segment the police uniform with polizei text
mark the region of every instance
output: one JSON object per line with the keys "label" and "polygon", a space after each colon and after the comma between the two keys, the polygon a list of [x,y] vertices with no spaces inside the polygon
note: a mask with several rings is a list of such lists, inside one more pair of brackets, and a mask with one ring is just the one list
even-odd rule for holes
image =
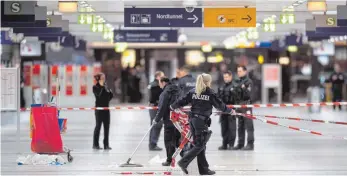
{"label": "police uniform with polizei text", "polygon": [[[221,148],[220,146],[218,150],[223,150],[227,149],[229,144],[229,149],[233,147],[234,145],[235,140],[236,136],[236,117],[229,114],[222,113],[220,117],[221,129],[222,139],[223,139]],[[231,82],[227,83],[226,83],[218,89],[218,96],[223,102],[224,103],[229,105],[234,104],[235,104],[236,91],[234,91],[234,84],[232,80]]]}
{"label": "police uniform with polizei text", "polygon": [[189,74],[187,75],[182,77],[178,79],[178,84],[180,91],[180,95],[181,97],[188,93],[191,90],[195,88],[196,81],[193,77],[193,76]]}
{"label": "police uniform with polizei text", "polygon": [[[332,84],[333,102],[338,102],[342,101],[343,95],[342,96],[343,89],[343,85],[345,81],[345,77],[342,73],[334,72],[330,77],[330,79],[329,79]],[[341,110],[342,109],[341,105],[339,105],[339,109]],[[335,105],[333,107],[335,110]]]}
{"label": "police uniform with polizei text", "polygon": [[[232,149],[236,150],[240,149],[247,150],[253,150],[254,148],[254,129],[253,120],[242,116],[238,116],[238,144]],[[235,99],[236,97],[235,103],[238,104],[251,104],[251,93],[253,84],[251,80],[247,75],[236,80],[236,85],[234,88],[234,90],[236,94]],[[251,114],[253,109],[249,108],[240,108],[236,110],[239,113],[246,113]],[[245,146],[245,131],[247,131],[247,146]]]}
{"label": "police uniform with polizei text", "polygon": [[208,128],[211,124],[211,120],[210,116],[212,113],[212,108],[214,107],[224,112],[230,113],[231,109],[226,106],[217,96],[211,88],[206,88],[206,90],[200,95],[195,94],[195,88],[190,91],[184,96],[179,98],[175,103],[171,105],[171,109],[175,109],[191,104],[191,110],[189,114],[189,122],[190,128],[194,141],[194,145],[182,158],[178,163],[181,168],[186,170],[187,167],[192,160],[197,157],[198,166],[200,174],[205,174],[210,172],[208,163],[205,156],[206,144],[210,137],[212,132]]}
{"label": "police uniform with polizei text", "polygon": [[[186,95],[189,91],[195,88],[196,81],[194,77],[192,75],[188,74],[178,79],[177,83],[180,90],[179,97],[182,97]],[[181,153],[181,157],[190,147],[192,147],[190,142],[184,146],[184,147]]]}

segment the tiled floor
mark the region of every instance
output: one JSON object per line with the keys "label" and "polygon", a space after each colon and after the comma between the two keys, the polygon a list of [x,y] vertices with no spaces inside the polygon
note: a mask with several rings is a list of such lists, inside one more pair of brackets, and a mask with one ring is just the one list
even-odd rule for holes
{"label": "tiled floor", "polygon": [[[113,175],[125,171],[141,172],[146,171],[164,171],[168,169],[161,166],[159,161],[148,162],[158,154],[164,160],[166,151],[158,152],[148,152],[148,137],[133,158],[133,162],[146,165],[142,168],[120,168],[116,166],[125,162],[149,127],[149,112],[142,110],[134,110],[122,111],[111,112],[111,145],[114,149],[108,152],[91,150],[92,138],[95,120],[93,111],[62,111],[61,116],[68,118],[68,132],[63,136],[64,144],[73,149],[74,162],[63,166],[17,166],[15,161],[20,151],[21,156],[30,154],[30,147],[29,128],[27,123],[22,125],[21,134],[21,144],[16,143],[15,126],[6,126],[2,128],[1,138],[1,175]],[[207,148],[207,158],[212,169],[216,170],[218,175],[347,175],[347,140],[333,139],[328,136],[316,136],[311,134],[290,130],[283,127],[274,126],[255,120],[255,150],[251,152],[237,151],[218,151],[217,147],[221,144],[220,129],[217,116],[213,116],[213,123],[211,128],[214,132]],[[306,108],[273,108],[267,109],[261,108],[253,110],[255,114],[286,116],[341,121],[347,121],[347,111],[334,111],[327,107],[318,114],[309,114]],[[347,136],[347,126],[331,124],[326,124],[270,119],[278,122],[307,129],[318,131],[328,135]],[[196,162],[192,162],[189,170],[192,175],[198,175]],[[183,175],[179,170],[175,170],[172,175]],[[163,147],[163,136],[161,136],[159,145]],[[23,113],[21,118],[29,118],[27,113]]]}

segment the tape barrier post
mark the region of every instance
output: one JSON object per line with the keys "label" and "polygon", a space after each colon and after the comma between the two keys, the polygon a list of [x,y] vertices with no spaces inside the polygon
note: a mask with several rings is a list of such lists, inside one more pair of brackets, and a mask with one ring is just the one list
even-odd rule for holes
{"label": "tape barrier post", "polygon": [[[228,105],[229,108],[267,108],[286,107],[303,107],[322,106],[330,106],[337,105],[346,106],[347,102],[322,102],[320,103],[303,103],[283,104],[261,104],[241,105]],[[154,106],[116,106],[112,107],[91,107],[83,108],[85,107],[77,108],[59,108],[59,110],[108,110],[141,110],[158,109],[158,107]],[[23,108],[22,111],[28,111],[31,109],[29,108]],[[187,106],[182,109],[188,109],[191,107]]]}

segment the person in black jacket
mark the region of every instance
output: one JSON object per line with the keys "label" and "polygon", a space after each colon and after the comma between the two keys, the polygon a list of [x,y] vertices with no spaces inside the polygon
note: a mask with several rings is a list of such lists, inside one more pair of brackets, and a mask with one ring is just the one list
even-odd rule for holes
{"label": "person in black jacket", "polygon": [[[148,87],[150,92],[149,93],[149,105],[152,106],[158,106],[159,101],[159,97],[163,90],[161,89],[159,85],[159,79],[160,81],[161,77],[164,77],[164,73],[160,71],[157,71],[155,74],[155,79],[153,82],[152,81]],[[149,150],[154,151],[160,151],[163,149],[157,146],[158,139],[159,141],[160,134],[162,127],[162,122],[158,122],[160,123],[155,124],[151,130],[150,132],[149,139]],[[154,119],[157,113],[157,110],[155,109],[151,109],[149,110],[150,118],[150,125],[152,125]]]}
{"label": "person in black jacket", "polygon": [[[222,139],[222,145],[217,149],[222,150],[232,149],[233,146],[234,148],[234,144],[236,136],[236,117],[229,114],[221,114],[220,118]],[[218,96],[223,102],[224,103],[228,105],[235,104],[235,98],[234,83],[232,80],[232,71],[228,71],[223,74],[224,82],[225,82],[223,86],[221,86],[218,90]]]}
{"label": "person in black jacket", "polygon": [[179,78],[178,81],[178,86],[180,90],[180,96],[182,97],[184,96],[191,90],[195,87],[195,82],[196,82],[192,75],[191,76],[190,71],[188,66],[184,66],[178,70],[178,72],[177,77]]}
{"label": "person in black jacket", "polygon": [[[336,64],[334,67],[334,71],[330,76],[328,82],[329,82],[333,85],[332,86],[333,102],[341,102],[343,98],[343,85],[345,81],[345,78],[342,72],[341,71],[340,66]],[[342,110],[342,106],[338,104],[339,110]],[[333,105],[333,109],[335,110],[336,106],[337,105]]]}
{"label": "person in black jacket", "polygon": [[[104,131],[104,142],[103,140],[105,150],[109,150],[113,149],[109,146],[109,138],[110,118],[110,111],[108,110],[95,110],[96,124],[94,132],[93,141],[93,149],[97,150],[102,149],[99,145],[99,139],[101,126],[103,123]],[[95,96],[96,99],[95,104],[96,107],[109,107],[109,103],[112,98],[113,98],[113,94],[109,88],[107,86],[105,82],[105,75],[101,73],[94,76],[97,82],[93,87],[93,92]]]}
{"label": "person in black jacket", "polygon": [[176,129],[174,125],[170,119],[170,104],[174,102],[177,98],[179,94],[179,90],[177,86],[176,85],[171,83],[169,79],[165,77],[162,77],[159,82],[160,87],[164,90],[163,91],[160,96],[159,100],[158,111],[153,121],[154,124],[156,124],[163,120],[164,128],[164,140],[166,151],[167,157],[166,161],[161,165],[166,166],[170,166],[170,165],[172,161],[172,156],[179,145],[181,135],[179,131]]}
{"label": "person in black jacket", "polygon": [[[238,144],[231,150],[253,150],[254,148],[254,129],[253,120],[242,116],[238,116]],[[235,91],[236,91],[238,95],[236,98],[236,104],[240,104],[244,105],[253,103],[251,101],[252,86],[253,86],[252,82],[247,75],[247,68],[244,66],[238,66],[237,69],[237,73],[239,78],[236,82],[237,86],[235,87]],[[241,109],[237,109],[237,112],[247,114],[251,114],[253,109],[249,108],[239,108]],[[245,131],[247,131],[247,144],[245,147]]]}
{"label": "person in black jacket", "polygon": [[176,109],[180,108],[189,104],[191,104],[191,111],[189,114],[189,119],[190,129],[193,136],[194,141],[194,145],[182,158],[177,164],[181,168],[184,173],[188,174],[187,168],[191,161],[196,157],[197,157],[198,166],[200,175],[214,175],[216,172],[209,170],[209,165],[206,159],[205,152],[206,148],[206,144],[210,137],[212,132],[208,128],[211,124],[211,120],[210,116],[212,113],[212,108],[214,107],[224,112],[229,113],[235,113],[235,111],[227,107],[217,96],[211,88],[211,83],[212,79],[210,74],[200,74],[197,78],[195,89],[188,92],[184,97],[180,97],[177,101],[170,106],[171,109],[176,111]]}

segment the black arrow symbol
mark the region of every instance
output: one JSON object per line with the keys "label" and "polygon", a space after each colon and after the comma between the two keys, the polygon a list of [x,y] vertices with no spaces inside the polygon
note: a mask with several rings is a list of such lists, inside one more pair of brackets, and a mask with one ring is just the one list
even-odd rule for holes
{"label": "black arrow symbol", "polygon": [[248,23],[252,20],[251,16],[247,15],[247,18],[242,18],[242,20],[248,20],[247,23]]}

